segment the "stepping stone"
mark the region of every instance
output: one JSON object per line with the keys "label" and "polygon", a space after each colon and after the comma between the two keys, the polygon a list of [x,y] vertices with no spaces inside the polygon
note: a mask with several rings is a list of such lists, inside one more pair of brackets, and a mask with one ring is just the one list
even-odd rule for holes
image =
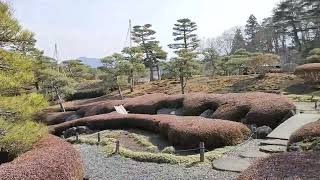
{"label": "stepping stone", "polygon": [[250,151],[243,152],[239,154],[240,157],[245,158],[263,158],[269,156],[269,154],[256,150],[248,150]]}
{"label": "stepping stone", "polygon": [[283,139],[288,140],[290,136],[292,133],[306,124],[313,122],[314,122],[320,119],[320,114],[296,114],[281,124],[275,129],[266,137],[270,138],[279,139]]}
{"label": "stepping stone", "polygon": [[287,140],[275,139],[270,139],[266,140],[262,141],[261,140],[260,145],[276,145],[283,146],[287,146],[288,141]]}
{"label": "stepping stone", "polygon": [[264,146],[260,146],[259,150],[263,152],[270,153],[278,153],[285,152],[287,148],[286,146],[269,145],[268,145]]}
{"label": "stepping stone", "polygon": [[226,171],[237,172],[241,172],[246,169],[251,165],[251,163],[249,159],[245,159],[227,158],[222,158],[213,162],[213,168],[217,170]]}

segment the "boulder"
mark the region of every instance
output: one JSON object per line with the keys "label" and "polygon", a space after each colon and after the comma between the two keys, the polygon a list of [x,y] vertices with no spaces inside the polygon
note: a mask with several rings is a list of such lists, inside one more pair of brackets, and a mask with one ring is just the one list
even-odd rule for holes
{"label": "boulder", "polygon": [[272,130],[270,127],[266,126],[260,126],[262,127],[258,127],[256,130],[258,140],[259,139],[266,139],[266,138],[268,135],[269,134],[273,131]]}

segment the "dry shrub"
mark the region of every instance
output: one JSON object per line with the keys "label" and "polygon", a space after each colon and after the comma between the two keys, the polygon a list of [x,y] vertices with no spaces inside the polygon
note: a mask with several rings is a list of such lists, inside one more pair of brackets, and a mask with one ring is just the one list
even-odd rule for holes
{"label": "dry shrub", "polygon": [[40,140],[34,145],[33,149],[23,154],[11,162],[4,164],[0,166],[0,179],[11,180],[26,179],[41,180],[39,179],[61,180],[59,179],[77,180],[82,179],[84,174],[83,166],[81,158],[77,151],[72,147],[72,145],[52,135],[48,135]]}
{"label": "dry shrub", "polygon": [[294,143],[299,142],[310,139],[320,137],[320,120],[318,121],[312,122],[305,125],[299,129],[294,132],[290,137],[289,140],[289,144],[290,144]]}
{"label": "dry shrub", "polygon": [[256,124],[260,126],[266,125],[274,128],[280,124],[285,118],[288,118],[288,116],[295,107],[291,101],[285,97],[280,95],[274,94],[256,92],[254,93],[243,93],[215,94],[197,94],[189,95],[184,98],[183,106],[185,115],[200,115],[203,110],[207,109],[211,109],[215,111],[212,116],[212,118],[230,120],[235,121],[239,121],[244,120],[244,123],[251,124]]}
{"label": "dry shrub", "polygon": [[215,111],[211,118],[216,119],[222,119],[236,121],[243,121],[249,124],[256,124],[260,126],[266,125],[274,128],[281,123],[284,119],[289,117],[291,110],[295,109],[295,105],[285,97],[280,95],[264,93],[260,93],[241,93],[219,94],[211,94],[199,93],[184,95],[151,94],[123,100],[111,100],[93,104],[83,107],[76,111],[79,116],[84,117],[108,113],[114,111],[114,106],[123,105],[130,113],[145,114],[156,114],[157,110],[164,108],[178,108],[182,107],[184,116],[198,116],[203,112],[208,109]]}
{"label": "dry shrub", "polygon": [[320,63],[311,63],[309,64],[305,64],[297,67],[295,71],[295,74],[300,77],[304,79],[306,81],[310,83],[319,83],[320,81]]}
{"label": "dry shrub", "polygon": [[164,135],[174,145],[186,147],[197,147],[200,141],[205,142],[206,147],[213,148],[236,144],[242,142],[249,136],[250,130],[243,124],[235,122],[223,120],[214,120],[197,117],[184,117],[165,115],[154,115],[132,114],[120,114],[113,112],[115,113],[105,114],[87,117],[71,121],[56,125],[50,127],[52,133],[59,134],[63,131],[74,126],[87,126],[91,129],[103,130],[106,129],[112,129],[135,128],[152,131]]}
{"label": "dry shrub", "polygon": [[267,180],[288,179],[319,179],[320,175],[320,170],[319,172],[320,164],[320,151],[315,151],[313,152],[292,152],[280,154],[273,155],[269,157],[259,160],[244,171],[241,174],[238,178],[238,180],[262,180],[269,179]]}

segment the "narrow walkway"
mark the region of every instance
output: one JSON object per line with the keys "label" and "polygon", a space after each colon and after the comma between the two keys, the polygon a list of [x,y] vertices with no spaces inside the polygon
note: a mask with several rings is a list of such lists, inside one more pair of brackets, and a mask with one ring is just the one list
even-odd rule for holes
{"label": "narrow walkway", "polygon": [[281,124],[275,129],[267,136],[268,138],[277,139],[281,139],[288,140],[292,133],[300,128],[305,125],[312,122],[316,121],[320,119],[320,114],[295,114],[297,115],[293,116]]}

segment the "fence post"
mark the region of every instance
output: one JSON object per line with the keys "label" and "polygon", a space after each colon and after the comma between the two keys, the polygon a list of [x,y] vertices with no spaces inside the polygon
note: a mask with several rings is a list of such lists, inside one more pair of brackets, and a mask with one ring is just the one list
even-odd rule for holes
{"label": "fence post", "polygon": [[80,133],[76,132],[76,140],[78,143],[79,139],[79,134]]}
{"label": "fence post", "polygon": [[119,151],[120,143],[118,139],[116,142],[116,148],[115,153],[118,154],[119,154]]}
{"label": "fence post", "polygon": [[314,108],[317,109],[318,105],[317,107],[318,100],[316,100],[315,103]]}
{"label": "fence post", "polygon": [[200,162],[204,162],[204,158],[205,148],[204,142],[200,142],[199,146],[200,150]]}
{"label": "fence post", "polygon": [[100,133],[99,131],[97,135],[98,141],[99,144],[101,140],[100,137]]}

